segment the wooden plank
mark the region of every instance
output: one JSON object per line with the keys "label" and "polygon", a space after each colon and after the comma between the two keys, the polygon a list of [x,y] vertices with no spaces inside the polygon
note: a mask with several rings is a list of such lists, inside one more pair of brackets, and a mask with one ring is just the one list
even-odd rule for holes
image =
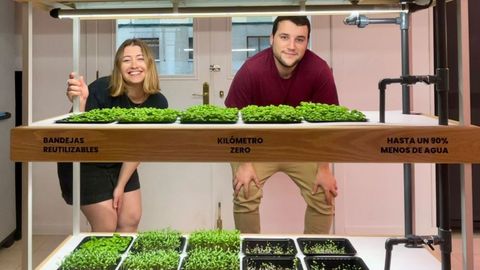
{"label": "wooden plank", "polygon": [[240,161],[303,161],[353,162],[474,163],[480,163],[480,128],[475,126],[394,126],[382,125],[364,126],[360,125],[332,126],[320,126],[316,127],[302,126],[295,128],[244,128],[206,125],[202,127],[167,128],[161,125],[149,125],[131,126],[113,125],[109,127],[96,128],[88,127],[79,128],[34,126],[13,128],[11,132],[11,159],[15,161],[140,161],[217,162]]}

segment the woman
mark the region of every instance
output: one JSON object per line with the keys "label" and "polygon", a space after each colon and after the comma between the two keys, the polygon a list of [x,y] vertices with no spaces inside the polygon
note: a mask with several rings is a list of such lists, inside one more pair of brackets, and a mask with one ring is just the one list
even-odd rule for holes
{"label": "woman", "polygon": [[[67,96],[71,102],[76,95],[80,98],[80,111],[88,111],[95,108],[102,108],[121,107],[125,108],[140,107],[148,107],[167,108],[168,104],[166,99],[160,92],[158,76],[152,52],[145,43],[137,39],[129,39],[122,43],[116,52],[114,66],[111,76],[99,78],[87,87],[83,77],[76,78],[74,73],[70,74],[67,83]],[[89,222],[93,232],[136,232],[142,212],[140,187],[137,169],[139,162],[124,162],[122,163],[81,163],[81,209]],[[72,163],[58,163],[58,173],[63,197],[68,204],[72,204]]]}

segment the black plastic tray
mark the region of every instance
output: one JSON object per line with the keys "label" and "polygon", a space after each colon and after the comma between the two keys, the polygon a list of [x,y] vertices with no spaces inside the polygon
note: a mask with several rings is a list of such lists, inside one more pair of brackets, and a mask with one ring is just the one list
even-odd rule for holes
{"label": "black plastic tray", "polygon": [[68,118],[65,118],[57,120],[56,119],[55,123],[66,124],[107,124],[116,122],[118,120],[104,121],[67,121]]}
{"label": "black plastic tray", "polygon": [[[370,270],[360,257],[340,257],[342,256],[337,257],[333,257],[329,256],[330,257],[320,256],[306,256],[304,259],[307,270],[312,270],[316,269],[311,266],[316,264],[326,267],[321,269],[337,269],[336,267],[343,266],[348,266],[352,267],[353,266],[357,268],[346,268],[345,269],[366,270]],[[344,268],[338,268],[343,270]]]}
{"label": "black plastic tray", "polygon": [[[304,255],[310,255],[331,256],[352,256],[356,255],[357,252],[348,239],[344,238],[298,238],[297,241],[299,245],[299,247],[301,251]],[[337,245],[340,248],[344,247],[343,248],[345,249],[345,253],[319,253],[305,252],[305,247],[307,246],[311,246],[318,243],[318,244],[322,244],[328,242],[326,241],[330,241]]]}
{"label": "black plastic tray", "polygon": [[[87,236],[82,239],[82,240],[74,249],[70,254],[76,251],[84,244],[89,241],[93,238],[110,238],[114,236]],[[130,240],[128,244],[124,250],[120,251],[119,252],[118,254],[120,255],[126,252],[126,251],[131,244],[133,239],[133,237],[129,236],[119,236],[123,238],[127,238]],[[108,269],[109,270],[116,270],[121,261],[121,258],[119,258],[114,265],[109,266]],[[57,268],[57,270],[61,270],[62,268],[60,264],[60,267]]]}
{"label": "black plastic tray", "polygon": [[[242,242],[242,251],[245,255],[260,256],[294,256],[298,253],[293,239],[287,238],[245,238]],[[250,250],[256,247],[262,248],[266,248],[267,246],[274,247],[280,247],[283,254],[265,253],[255,253]]]}
{"label": "black plastic tray", "polygon": [[[182,253],[185,245],[186,243],[186,237],[182,236],[180,239],[180,246],[175,249],[180,253]],[[134,247],[135,243],[135,241],[132,245],[131,249],[128,251],[132,253],[136,253],[137,251]]]}
{"label": "black plastic tray", "polygon": [[[291,256],[287,257],[283,256],[282,257],[258,256],[244,256],[242,263],[242,270],[270,269],[272,268],[268,268],[262,267],[262,264],[270,264],[284,270],[290,269],[293,270],[303,270],[302,266],[301,261],[298,257]],[[295,269],[295,266],[294,260],[297,260],[297,265]]]}
{"label": "black plastic tray", "polygon": [[175,121],[177,120],[169,121],[128,121],[118,120],[117,124],[169,124],[177,122]]}
{"label": "black plastic tray", "polygon": [[298,124],[303,122],[301,121],[269,121],[243,121],[244,123],[249,124]]}
{"label": "black plastic tray", "polygon": [[[111,238],[114,236],[85,236],[80,243],[75,247],[74,251],[78,250],[83,244],[89,241],[93,238],[101,239],[104,238]],[[130,240],[129,243],[124,250],[118,252],[120,253],[124,253],[128,248],[131,245],[133,238],[132,236],[119,236],[122,238],[126,238]]]}
{"label": "black plastic tray", "polygon": [[234,121],[184,121],[181,119],[180,118],[180,123],[183,124],[234,124],[238,122],[238,120]]}
{"label": "black plastic tray", "polygon": [[368,119],[360,120],[331,120],[333,121],[328,120],[324,121],[322,120],[314,121],[316,120],[311,120],[303,119],[307,122],[312,123],[328,123],[343,122],[341,123],[346,122],[366,122],[370,121]]}

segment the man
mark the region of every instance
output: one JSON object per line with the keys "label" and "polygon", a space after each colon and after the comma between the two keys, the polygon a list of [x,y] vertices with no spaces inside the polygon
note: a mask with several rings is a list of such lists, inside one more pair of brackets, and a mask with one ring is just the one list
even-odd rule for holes
{"label": "man", "polygon": [[[307,49],[310,33],[310,24],[308,18],[304,16],[289,17],[277,17],[274,22],[270,41],[271,47],[260,52],[245,62],[234,78],[225,102],[225,106],[241,108],[252,104],[261,106],[285,104],[297,107],[301,101],[307,101],[331,104],[338,104],[338,98],[332,72],[325,61]],[[262,195],[262,187],[266,180],[273,174],[280,171],[285,173],[295,182],[307,204],[305,215],[304,234],[328,234],[332,223],[333,211],[333,201],[337,194],[337,185],[328,163],[246,163],[232,163],[234,198],[234,212],[235,226],[243,233],[260,233],[260,227],[259,206]]]}

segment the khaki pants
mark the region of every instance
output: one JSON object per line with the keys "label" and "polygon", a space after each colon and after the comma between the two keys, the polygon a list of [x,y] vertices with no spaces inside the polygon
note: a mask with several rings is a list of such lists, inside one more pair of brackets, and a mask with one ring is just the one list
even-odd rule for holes
{"label": "khaki pants", "polygon": [[[328,234],[332,223],[333,210],[332,206],[327,205],[325,195],[323,189],[319,188],[317,194],[312,194],[311,191],[316,180],[317,167],[317,163],[253,163],[256,174],[261,186],[262,186],[270,176],[277,172],[284,172],[290,177],[299,188],[302,196],[306,202],[307,206],[305,213],[304,234]],[[260,227],[259,206],[263,193],[262,189],[257,187],[253,181],[249,184],[249,197],[246,198],[242,188],[238,196],[234,197],[233,201],[235,225],[242,233],[260,233]],[[240,163],[231,163],[233,176],[234,177]]]}

